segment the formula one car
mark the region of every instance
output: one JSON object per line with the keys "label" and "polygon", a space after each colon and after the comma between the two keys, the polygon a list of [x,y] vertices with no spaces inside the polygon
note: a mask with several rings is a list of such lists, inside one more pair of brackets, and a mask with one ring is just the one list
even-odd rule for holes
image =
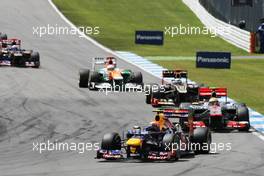
{"label": "formula one car", "polygon": [[[185,70],[164,70],[162,74],[162,84],[157,91],[149,90],[148,91],[149,95],[146,95],[146,103],[148,104],[152,104],[153,107],[166,106],[170,105],[177,106],[182,102],[191,102],[195,101],[198,97],[198,91],[199,85],[195,83],[188,80],[188,72]],[[167,80],[164,79],[169,79],[169,84]]]}
{"label": "formula one car", "polygon": [[8,37],[6,36],[8,35],[0,32],[0,43],[2,39],[3,40],[7,40]]}
{"label": "formula one car", "polygon": [[[80,71],[79,86],[81,88],[87,88],[87,86],[90,90],[103,89],[115,89],[113,90],[120,89],[118,90],[123,89],[121,90],[133,88],[135,89],[142,88],[143,82],[143,78],[141,72],[134,72],[128,69],[120,69],[116,67],[117,63],[116,58],[112,57],[108,57],[106,58],[94,58],[93,60],[93,64],[92,71],[88,70],[89,69],[84,69]],[[105,67],[97,69],[96,66],[98,65],[102,65]]]}
{"label": "formula one car", "polygon": [[[201,101],[192,103],[182,103],[179,108],[185,109],[189,109],[189,108],[193,109],[194,117],[194,123],[198,126],[205,126],[209,127],[213,130],[233,129],[237,129],[241,131],[248,131],[250,127],[249,114],[248,108],[245,104],[241,103],[227,102],[227,88],[199,88],[199,93]],[[219,101],[218,98],[224,98],[224,101],[222,102]],[[183,127],[185,122],[187,124],[186,120],[181,122]]]}
{"label": "formula one car", "polygon": [[[126,159],[156,160],[161,160],[174,161],[185,155],[194,154],[194,150],[196,152],[209,153],[210,149],[211,141],[211,132],[207,127],[193,128],[192,129],[193,123],[192,117],[189,117],[188,111],[184,110],[176,109],[159,109],[155,110],[157,114],[153,123],[152,121],[151,126],[149,126],[142,128],[138,126],[134,126],[132,130],[127,131],[125,139],[121,139],[120,135],[117,133],[109,133],[104,135],[101,145],[101,149],[97,151],[96,159],[104,159],[109,160],[120,159],[124,159],[126,154]],[[184,118],[188,119],[190,129],[188,133],[184,133],[181,129],[178,122],[171,122],[170,118],[171,119],[177,119],[180,118]]]}
{"label": "formula one car", "polygon": [[40,64],[40,57],[38,52],[34,52],[31,50],[27,50],[21,49],[21,40],[17,39],[8,39],[6,40],[2,40],[1,43],[0,58],[0,66],[9,66],[22,67],[26,67],[39,68]]}

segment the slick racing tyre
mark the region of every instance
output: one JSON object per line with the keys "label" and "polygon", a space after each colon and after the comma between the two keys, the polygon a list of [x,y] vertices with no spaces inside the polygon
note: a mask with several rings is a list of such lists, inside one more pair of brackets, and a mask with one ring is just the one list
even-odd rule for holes
{"label": "slick racing tyre", "polygon": [[210,147],[212,139],[210,129],[206,127],[198,127],[194,129],[194,133],[191,141],[192,143],[193,150],[197,153],[208,154],[210,151]]}
{"label": "slick racing tyre", "polygon": [[175,134],[165,134],[162,140],[162,150],[168,152],[176,152],[175,158],[173,158],[176,162],[180,157],[180,141],[179,137]]}
{"label": "slick racing tyre", "polygon": [[88,87],[88,83],[90,70],[86,69],[82,69],[81,71],[80,69],[79,76],[80,76],[79,81],[79,87],[82,88],[87,88]]}
{"label": "slick racing tyre", "polygon": [[[186,122],[188,122],[188,119],[184,118],[180,118],[179,121],[180,124],[182,128],[182,130],[186,132],[187,130],[188,132],[188,125],[186,125]],[[191,103],[185,102],[183,104],[182,102],[179,106],[180,109],[189,110],[191,106]]]}
{"label": "slick racing tyre", "polygon": [[161,90],[163,89],[159,86],[157,90],[156,88],[155,91],[152,91],[152,97],[150,98],[160,99],[158,100],[162,99],[165,99],[166,97],[165,96],[165,92]]}
{"label": "slick racing tyre", "polygon": [[249,115],[249,111],[246,105],[244,104],[239,104],[237,107],[237,113],[238,121],[243,121],[248,122],[248,124],[245,128],[241,129],[238,130],[241,131],[249,131],[250,125]]}
{"label": "slick racing tyre", "polygon": [[117,133],[108,133],[104,135],[102,140],[101,147],[102,150],[121,150],[121,138],[119,134]]}
{"label": "slick racing tyre", "polygon": [[146,104],[151,104],[151,100],[153,91],[152,92],[153,88],[157,88],[160,86],[157,84],[150,84],[148,85],[147,85],[145,90],[146,100],[145,99]]}
{"label": "slick racing tyre", "polygon": [[139,84],[137,85],[142,85],[143,83],[143,77],[141,72],[135,72],[134,75],[134,83]]}
{"label": "slick racing tyre", "polygon": [[92,90],[97,89],[94,87],[92,87],[91,83],[96,83],[94,84],[99,83],[100,83],[101,79],[101,74],[97,72],[92,72],[90,79],[88,85],[89,83],[89,89]]}
{"label": "slick racing tyre", "polygon": [[38,52],[33,52],[31,55],[31,62],[32,60],[35,64],[34,68],[39,68],[40,66],[40,56]]}

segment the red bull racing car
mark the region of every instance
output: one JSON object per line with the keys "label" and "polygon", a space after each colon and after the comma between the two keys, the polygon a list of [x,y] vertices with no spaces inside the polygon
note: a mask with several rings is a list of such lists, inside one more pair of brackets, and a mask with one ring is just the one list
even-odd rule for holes
{"label": "red bull racing car", "polygon": [[[210,149],[211,140],[211,134],[210,130],[206,127],[199,127],[193,128],[193,121],[191,116],[189,116],[189,112],[185,110],[175,109],[159,109],[154,111],[157,112],[154,123],[153,121],[150,126],[147,126],[142,128],[138,126],[134,126],[133,129],[127,131],[126,135],[122,138],[118,133],[109,133],[104,135],[101,144],[101,149],[97,151],[96,159],[116,160],[125,158],[129,159],[152,160],[150,161],[161,160],[174,161],[180,158],[189,154],[194,154],[194,152],[209,153]],[[178,122],[173,122],[172,119],[177,119],[184,118],[189,122],[189,131],[186,133],[181,130],[181,127]]]}

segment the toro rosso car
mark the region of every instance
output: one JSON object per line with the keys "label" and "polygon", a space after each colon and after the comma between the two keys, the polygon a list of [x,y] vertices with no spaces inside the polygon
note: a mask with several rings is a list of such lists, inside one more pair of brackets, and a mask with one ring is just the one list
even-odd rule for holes
{"label": "toro rosso car", "polygon": [[[246,105],[242,103],[228,102],[227,99],[227,88],[200,88],[199,91],[200,99],[201,101],[193,103],[183,103],[179,106],[183,109],[189,109],[189,108],[193,109],[193,114],[196,127],[197,126],[205,126],[209,127],[214,130],[229,129],[237,129],[241,131],[248,131],[250,127],[249,114],[248,109]],[[222,102],[217,99],[221,97],[225,99]]]}
{"label": "toro rosso car", "polygon": [[9,66],[22,67],[26,67],[39,68],[40,64],[40,57],[38,52],[34,52],[31,50],[27,50],[21,49],[21,41],[17,39],[6,39],[8,40],[3,40],[1,41],[0,60],[0,66]]}
{"label": "toro rosso car", "polygon": [[199,85],[195,83],[188,80],[188,72],[185,70],[164,70],[162,74],[162,84],[157,91],[150,90],[148,95],[146,95],[146,103],[148,104],[152,104],[153,107],[166,106],[170,105],[174,105],[178,106],[181,102],[192,102],[198,99],[198,91]]}
{"label": "toro rosso car", "polygon": [[[93,66],[91,71],[87,69],[84,69],[80,71],[79,86],[81,88],[87,88],[87,87],[92,90],[101,89],[123,89],[121,90],[128,88],[138,89],[142,88],[143,82],[143,78],[141,72],[134,72],[128,69],[123,69],[117,68],[116,58],[112,57],[109,57],[105,58],[94,58],[93,61]],[[104,67],[100,68],[96,68],[96,66],[100,66],[101,65]]]}
{"label": "toro rosso car", "polygon": [[171,119],[185,118],[189,119],[189,126],[193,126],[191,118],[189,118],[188,111],[181,111],[177,109],[160,109],[156,110],[157,114],[154,121],[152,122],[150,126],[144,127],[134,126],[133,129],[127,131],[126,135],[122,138],[118,133],[109,133],[104,135],[102,141],[101,145],[101,149],[97,151],[96,159],[114,160],[127,158],[128,159],[132,159],[149,160],[153,161],[158,160],[175,161],[182,157],[190,154],[194,154],[194,151],[197,152],[209,153],[210,149],[211,139],[211,133],[207,127],[201,128],[190,128],[189,133],[184,133],[181,129],[181,127],[178,122],[172,122]]}

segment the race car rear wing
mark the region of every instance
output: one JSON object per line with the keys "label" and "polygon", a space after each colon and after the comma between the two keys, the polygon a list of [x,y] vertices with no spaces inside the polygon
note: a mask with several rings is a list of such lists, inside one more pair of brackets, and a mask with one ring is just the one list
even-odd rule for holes
{"label": "race car rear wing", "polygon": [[160,109],[157,109],[152,112],[157,112],[157,114],[162,113],[163,113],[165,117],[170,118],[181,118],[179,119],[183,118],[188,120],[187,121],[189,129],[189,136],[192,136],[194,132],[194,118],[192,110],[181,109],[177,108],[164,108]]}
{"label": "race car rear wing", "polygon": [[200,88],[199,89],[199,95],[200,99],[210,99],[212,97],[220,98],[221,97],[226,97],[226,102],[227,100],[227,88],[214,88],[202,87]]}
{"label": "race car rear wing", "polygon": [[20,49],[21,45],[21,40],[17,39],[8,39],[6,40],[2,40],[1,43],[2,48],[6,48],[7,46],[11,46],[15,45],[19,47]]}
{"label": "race car rear wing", "polygon": [[176,69],[174,70],[164,70],[162,73],[162,84],[164,84],[164,78],[179,78],[177,79],[185,78],[187,83],[188,74],[187,70]]}
{"label": "race car rear wing", "polygon": [[153,110],[153,112],[157,112],[157,114],[162,113],[163,113],[165,117],[170,118],[188,118],[189,114],[189,110],[184,109],[172,108],[159,108],[161,109],[157,109]]}

